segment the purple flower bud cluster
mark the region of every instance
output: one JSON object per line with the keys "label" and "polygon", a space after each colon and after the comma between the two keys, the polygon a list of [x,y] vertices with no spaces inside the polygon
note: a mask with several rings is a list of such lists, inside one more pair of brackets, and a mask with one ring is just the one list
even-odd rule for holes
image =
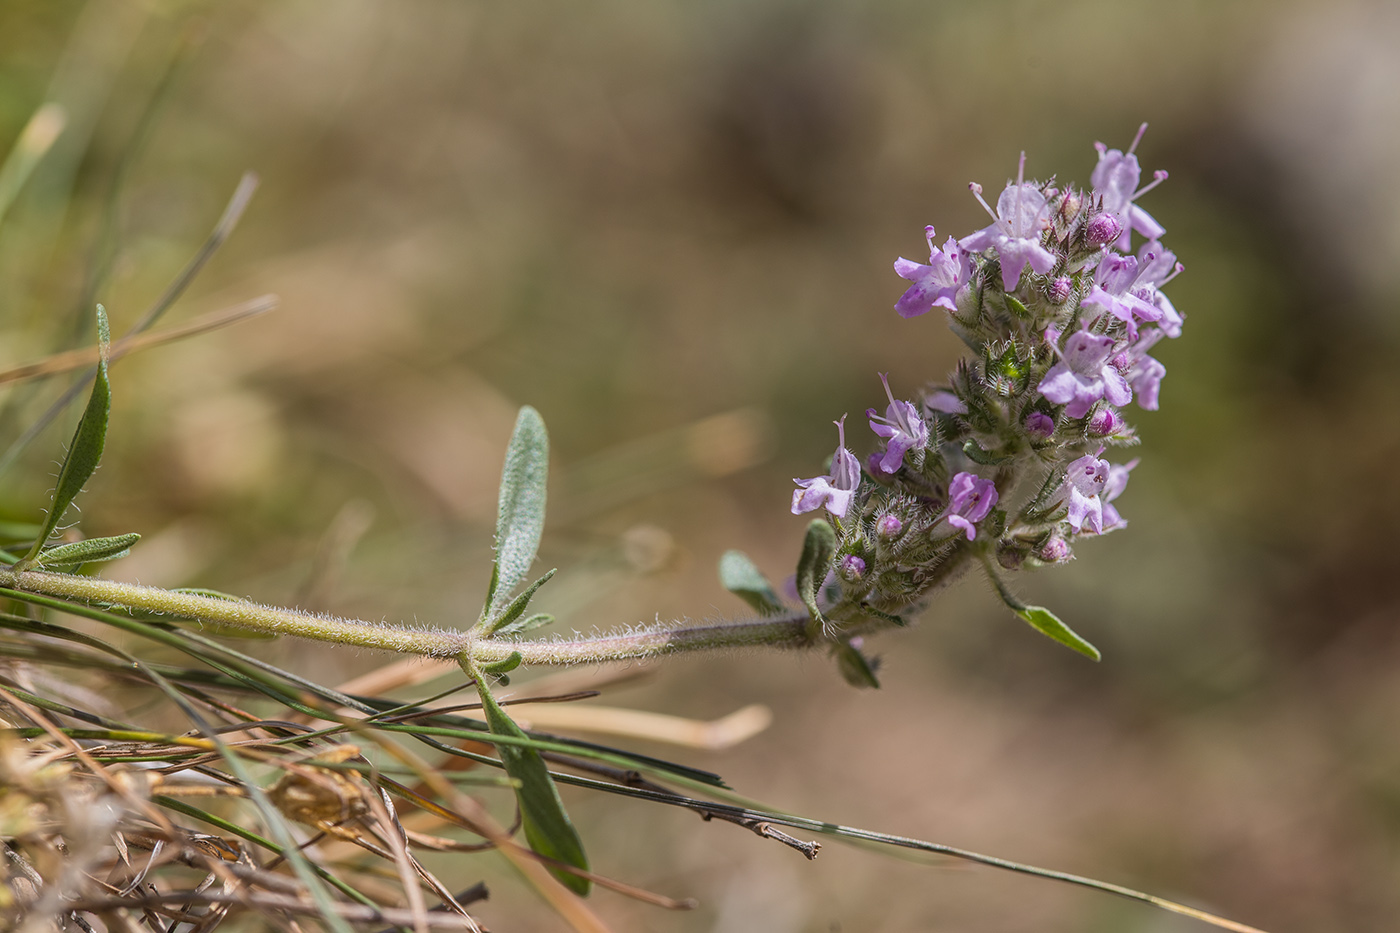
{"label": "purple flower bud cluster", "polygon": [[1078,538],[1110,532],[1127,525],[1115,505],[1137,460],[1119,466],[1102,458],[1106,447],[1137,444],[1125,407],[1157,410],[1165,367],[1148,351],[1182,332],[1183,319],[1162,290],[1183,268],[1161,241],[1166,231],[1137,201],[1168,177],[1159,170],[1145,186],[1136,153],[1145,124],[1125,152],[1096,143],[1098,158],[1087,190],[1027,180],[1025,154],[992,208],[976,183],[969,187],[992,221],[979,231],[935,245],[934,227],[925,227],[928,262],[897,259],[894,272],[910,283],[894,308],[905,319],[941,308],[960,337],[978,352],[961,362],[945,383],[928,386],[912,397],[897,397],[886,374],[880,374],[888,405],[866,410],[875,448],[863,462],[846,445],[843,417],[829,475],[796,481],[792,512],[825,510],[838,535],[833,567],[842,595],[827,614],[834,621],[868,619],[905,610],[974,561],[992,554],[1007,568],[1066,562]]}

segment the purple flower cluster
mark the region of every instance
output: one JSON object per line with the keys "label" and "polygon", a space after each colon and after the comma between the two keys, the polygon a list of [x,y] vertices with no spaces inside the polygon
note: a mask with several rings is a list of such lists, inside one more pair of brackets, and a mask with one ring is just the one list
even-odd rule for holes
{"label": "purple flower cluster", "polygon": [[1160,171],[1144,186],[1136,152],[1145,124],[1126,151],[1095,144],[1099,155],[1088,190],[1027,180],[1025,153],[992,207],[976,183],[969,187],[992,221],[970,235],[936,244],[934,226],[925,227],[928,262],[898,258],[894,271],[909,284],[894,306],[901,318],[916,318],[938,307],[977,356],[961,362],[945,384],[928,386],[911,399],[895,398],[887,374],[880,374],[888,405],[865,411],[877,446],[864,462],[845,446],[844,418],[837,423],[841,438],[827,475],[796,481],[792,513],[826,510],[837,537],[831,579],[842,595],[823,611],[838,620],[899,612],[951,578],[975,556],[1007,569],[1072,559],[1075,539],[1125,527],[1116,505],[1138,460],[1117,466],[1102,458],[1106,447],[1137,443],[1136,432],[1123,413],[1134,400],[1141,410],[1157,410],[1165,367],[1149,353],[1160,341],[1180,336],[1184,320],[1163,291],[1183,268],[1161,242],[1166,229],[1137,202],[1168,177]]}

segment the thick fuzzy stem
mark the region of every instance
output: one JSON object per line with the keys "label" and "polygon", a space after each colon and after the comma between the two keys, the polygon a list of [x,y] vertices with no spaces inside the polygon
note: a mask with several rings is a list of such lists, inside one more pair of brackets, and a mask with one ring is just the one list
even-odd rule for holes
{"label": "thick fuzzy stem", "polygon": [[0,568],[0,587],[87,602],[147,611],[200,621],[353,646],[453,659],[466,653],[478,663],[490,664],[519,652],[525,665],[572,665],[654,657],[691,652],[750,647],[794,648],[811,647],[804,613],[695,626],[645,626],[635,630],[570,640],[517,642],[474,638],[469,632],[450,629],[415,628],[319,615],[238,600],[227,600],[84,576]]}

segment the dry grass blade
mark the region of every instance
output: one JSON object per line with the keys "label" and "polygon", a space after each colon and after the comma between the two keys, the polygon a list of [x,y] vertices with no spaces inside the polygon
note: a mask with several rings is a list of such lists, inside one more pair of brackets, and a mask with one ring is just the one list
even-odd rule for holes
{"label": "dry grass blade", "polygon": [[62,132],[68,121],[68,115],[64,108],[55,102],[48,102],[38,108],[27,123],[0,169],[0,220],[4,217],[12,203],[33,170]]}
{"label": "dry grass blade", "polygon": [[[185,918],[183,912],[169,910],[166,905],[181,903],[191,906],[195,905],[248,904],[247,895],[242,892],[206,891],[200,892],[139,892],[128,897],[78,900],[67,905],[71,910],[97,913],[125,908],[153,908],[165,916]],[[398,908],[339,903],[335,905],[335,916],[348,922],[360,924],[389,924],[395,926],[412,926],[414,922],[412,911]],[[256,903],[262,908],[310,917],[320,916],[320,908],[309,901],[289,895],[261,891],[256,896]],[[434,911],[423,914],[424,925],[431,929],[460,930],[480,930],[470,918]],[[186,919],[196,922],[204,918],[193,916]]]}
{"label": "dry grass blade", "polygon": [[580,898],[549,874],[536,854],[521,846],[502,829],[480,804],[456,788],[425,761],[397,744],[365,729],[365,734],[399,762],[415,771],[421,780],[456,811],[457,818],[470,825],[471,831],[491,841],[523,876],[578,933],[608,933],[609,929],[586,905]]}
{"label": "dry grass blade", "polygon": [[427,933],[427,906],[415,875],[421,875],[440,895],[445,894],[450,899],[450,893],[413,858],[409,852],[406,835],[402,831],[386,800],[375,793],[366,793],[365,798],[374,816],[384,829],[381,836],[389,845],[395,865],[399,872],[401,886],[414,919],[413,926],[416,933]]}
{"label": "dry grass blade", "polygon": [[552,705],[533,707],[515,719],[524,728],[554,728],[649,740],[690,748],[710,750],[723,750],[743,742],[765,730],[772,723],[772,714],[768,707],[754,703],[713,721],[704,721],[645,711],[602,706]]}
{"label": "dry grass blade", "polygon": [[[138,351],[209,332],[249,319],[275,309],[279,303],[275,295],[264,295],[246,302],[202,315],[184,324],[147,334],[129,335],[116,341],[111,345],[109,359],[114,360]],[[98,361],[99,353],[97,347],[88,347],[54,354],[46,358],[0,371],[0,385],[62,374],[93,365]]]}

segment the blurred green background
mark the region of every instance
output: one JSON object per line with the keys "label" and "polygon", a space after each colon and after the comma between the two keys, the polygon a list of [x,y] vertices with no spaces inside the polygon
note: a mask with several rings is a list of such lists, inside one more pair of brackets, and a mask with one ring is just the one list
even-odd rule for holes
{"label": "blurred green background", "polygon": [[[1138,414],[1143,461],[1119,507],[1132,524],[1062,568],[1017,581],[1105,651],[1097,667],[1027,630],[971,579],[941,596],[915,630],[881,638],[884,690],[854,692],[824,659],[748,655],[677,661],[603,701],[709,719],[757,701],[776,712],[767,734],[721,754],[637,746],[721,771],[738,790],[808,816],[944,842],[1140,887],[1278,931],[1381,930],[1400,912],[1400,634],[1394,539],[1400,522],[1400,8],[1380,0],[1210,3],[670,2],[30,2],[0,4],[0,139],[9,142],[46,98],[66,105],[71,123],[0,226],[0,368],[91,342],[91,301],[102,300],[122,333],[198,248],[245,168],[263,183],[240,229],[167,319],[172,322],[272,291],[283,303],[271,316],[118,363],[109,455],[82,502],[84,531],[148,536],[110,575],[168,586],[195,584],[362,617],[468,623],[483,593],[499,464],[517,405],[540,408],[555,444],[545,564],[563,572],[540,596],[565,629],[739,612],[712,570],[723,549],[740,546],[777,579],[791,572],[805,521],[787,514],[791,476],[812,476],[833,447],[832,418],[882,402],[877,370],[905,389],[945,374],[961,350],[936,315],[900,321],[895,256],[920,257],[923,224],[960,236],[986,223],[966,183],[998,190],[1025,148],[1029,174],[1087,183],[1097,139],[1121,148],[1144,119],[1143,168],[1172,174],[1146,201],[1188,270],[1169,290],[1188,327],[1158,354],[1168,368],[1160,412]],[[595,906],[620,931],[1187,931],[1198,925],[1100,895],[991,871],[920,866],[830,844],[815,863],[733,827],[565,790],[600,872],[702,903],[693,913],[667,914],[600,892]],[[76,413],[69,413],[0,476],[0,518],[33,518]],[[493,885],[481,917],[498,930],[555,927],[492,856],[466,857],[443,875]],[[284,643],[264,650],[328,683],[385,663],[385,657]],[[0,447],[7,448],[69,384],[56,379],[0,393]]]}

